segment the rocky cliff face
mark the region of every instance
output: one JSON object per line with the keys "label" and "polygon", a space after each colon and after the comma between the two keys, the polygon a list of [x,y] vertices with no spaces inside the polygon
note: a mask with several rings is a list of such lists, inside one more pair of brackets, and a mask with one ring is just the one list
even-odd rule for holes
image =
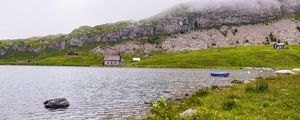
{"label": "rocky cliff face", "polygon": [[145,44],[141,45],[136,41],[130,41],[126,43],[102,48],[98,47],[90,51],[96,54],[101,54],[106,53],[117,52],[121,51],[125,53],[130,53],[142,51],[143,53],[154,51],[166,51],[170,52],[187,51],[199,50],[203,49],[212,48],[226,47],[241,46],[247,46],[263,44],[270,44],[273,42],[268,39],[271,33],[278,41],[285,43],[292,44],[296,44],[300,43],[300,32],[297,28],[297,26],[300,26],[300,22],[287,19],[283,19],[274,23],[262,24],[264,23],[257,24],[237,26],[223,26],[219,29],[198,30],[194,30],[183,34],[174,34],[168,37],[164,40],[159,45],[155,44]]}
{"label": "rocky cliff face", "polygon": [[197,10],[194,9],[185,4],[175,8],[170,11],[158,16],[157,20],[158,22],[141,25],[139,23],[131,25],[127,28],[114,32],[107,33],[103,35],[97,36],[93,38],[85,38],[87,37],[79,38],[73,38],[71,41],[71,45],[76,46],[80,46],[91,43],[95,42],[106,41],[115,41],[128,39],[132,39],[145,36],[156,35],[161,35],[170,34],[189,31],[196,29],[207,28],[211,28],[217,26],[232,24],[235,25],[254,23],[267,20],[281,17],[284,13],[289,12],[294,12],[300,10],[300,0],[283,0],[277,3],[258,3],[257,2],[258,6],[245,8],[246,7],[228,6],[221,6],[221,7]]}
{"label": "rocky cliff face", "polygon": [[205,28],[209,29],[217,26],[228,25],[237,25],[255,23],[262,21],[273,19],[281,17],[284,13],[291,12],[300,11],[300,0],[265,0],[267,1],[271,1],[273,2],[268,2],[257,0],[253,5],[247,5],[247,3],[240,2],[234,6],[230,4],[222,6],[205,7],[197,8],[190,5],[192,3],[184,4],[180,5],[166,12],[148,20],[146,20],[151,22],[136,22],[128,23],[125,27],[107,32],[104,32],[100,34],[96,34],[92,36],[88,36],[88,32],[78,36],[71,36],[70,40],[64,41],[57,41],[50,44],[46,44],[41,47],[36,47],[25,45],[18,44],[12,46],[8,48],[1,48],[0,53],[4,55],[9,48],[16,51],[27,51],[37,53],[41,51],[46,48],[59,49],[65,49],[66,45],[76,46],[80,46],[107,41],[119,41],[123,40],[140,38],[142,37],[156,35],[165,35],[188,32],[197,29],[201,29]]}

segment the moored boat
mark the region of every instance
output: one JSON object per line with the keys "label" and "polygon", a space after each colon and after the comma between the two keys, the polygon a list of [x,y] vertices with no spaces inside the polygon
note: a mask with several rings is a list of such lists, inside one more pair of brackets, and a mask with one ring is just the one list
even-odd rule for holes
{"label": "moored boat", "polygon": [[213,72],[212,71],[211,76],[216,77],[227,77],[231,74],[228,72]]}

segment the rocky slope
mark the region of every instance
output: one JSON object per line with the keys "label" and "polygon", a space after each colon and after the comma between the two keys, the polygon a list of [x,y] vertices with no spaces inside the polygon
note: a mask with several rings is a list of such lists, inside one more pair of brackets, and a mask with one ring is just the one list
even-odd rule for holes
{"label": "rocky slope", "polygon": [[[207,6],[199,8],[196,3],[189,3],[180,5],[153,18],[136,22],[122,22],[114,24],[107,24],[93,27],[83,26],[66,35],[55,36],[53,40],[49,40],[48,37],[43,37],[33,42],[29,40],[17,41],[0,48],[0,55],[2,56],[6,54],[9,49],[18,52],[29,52],[38,53],[47,48],[61,50],[68,46],[80,47],[89,44],[99,43],[109,41],[136,40],[140,38],[156,35],[175,35],[175,38],[168,38],[159,46],[149,44],[141,45],[134,42],[127,43],[137,47],[132,47],[127,49],[148,49],[147,51],[163,49],[169,51],[176,51],[202,49],[212,47],[221,47],[239,44],[242,45],[262,43],[270,32],[274,32],[275,35],[284,41],[288,41],[290,43],[297,43],[298,33],[295,33],[296,27],[299,23],[288,20],[279,21],[278,24],[287,24],[292,27],[289,29],[281,29],[286,26],[275,27],[276,23],[271,26],[258,25],[254,26],[248,25],[237,28],[238,33],[236,35],[232,35],[230,31],[234,28],[229,28],[223,27],[222,30],[214,29],[217,27],[229,25],[237,26],[256,23],[263,21],[281,18],[285,13],[292,13],[300,10],[300,0],[265,0],[267,1],[254,0],[253,6],[243,2],[238,2],[234,5],[228,4]],[[98,48],[93,50],[93,52],[98,53],[109,51],[103,48]],[[284,32],[289,32],[292,37],[288,37],[280,34],[286,33]],[[111,47],[110,52],[114,52],[118,51]],[[229,34],[224,36],[224,29]],[[209,29],[201,32],[198,29]],[[120,51],[126,52],[126,50],[120,49]],[[258,26],[261,31],[255,28]],[[123,47],[115,47],[119,49]]]}
{"label": "rocky slope", "polygon": [[140,45],[142,44],[138,41],[130,41],[125,43],[107,47],[98,47],[92,50],[92,52],[98,54],[109,53],[113,52],[120,51],[127,53],[133,53],[139,51],[145,52],[158,51],[170,51],[168,52],[185,51],[199,50],[203,49],[221,47],[242,46],[246,46],[262,44],[271,44],[272,40],[266,40],[269,39],[271,34],[276,38],[276,42],[282,42],[290,44],[296,44],[300,43],[300,33],[298,29],[297,31],[297,26],[300,26],[300,22],[287,19],[282,19],[282,20],[267,24],[262,24],[264,23],[250,25],[234,26],[223,26],[219,29],[199,30],[195,30],[188,32],[184,34],[175,34],[165,38],[160,44],[150,44],[148,43]]}

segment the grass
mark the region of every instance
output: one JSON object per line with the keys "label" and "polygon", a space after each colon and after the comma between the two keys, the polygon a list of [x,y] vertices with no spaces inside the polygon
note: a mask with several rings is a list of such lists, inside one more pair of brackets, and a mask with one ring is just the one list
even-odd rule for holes
{"label": "grass", "polygon": [[[184,52],[168,53],[161,51],[157,51],[149,53],[123,54],[122,56],[126,62],[126,67],[134,67],[179,68],[236,68],[254,66],[258,67],[263,66],[271,67],[276,68],[295,68],[300,67],[300,45],[289,45],[288,48],[290,49],[278,50],[274,50],[271,45],[262,45],[260,46],[237,47],[225,48],[216,48],[204,50]],[[116,43],[105,43],[100,44],[88,45],[81,47],[75,47],[67,46],[65,50],[61,50],[47,49],[43,51],[39,54],[35,54],[27,52],[15,52],[11,50],[4,56],[0,57],[0,64],[25,65],[44,65],[67,66],[101,66],[103,61],[103,55],[92,54],[90,50],[98,46],[109,46]],[[132,63],[131,60],[134,57],[141,57],[143,61],[136,63]],[[70,51],[74,51],[79,53],[79,56],[67,56],[66,53]]]}
{"label": "grass", "polygon": [[254,66],[264,66],[278,68],[289,68],[300,67],[300,45],[289,45],[288,48],[290,49],[278,50],[274,50],[271,45],[262,45],[258,46],[238,47],[208,49],[204,50],[186,52],[172,53],[163,53],[141,61],[137,63],[133,63],[130,65],[137,67],[155,67],[159,68],[159,67],[182,68],[212,68],[216,67],[233,68],[245,67]]}
{"label": "grass", "polygon": [[300,20],[300,12],[298,12],[294,14],[294,19],[296,20]]}
{"label": "grass", "polygon": [[[300,75],[295,76],[281,76],[276,78],[260,79],[253,83],[247,84],[243,84],[232,86],[225,87],[221,90],[217,90],[209,89],[200,90],[199,89],[200,93],[205,93],[205,95],[201,94],[196,94],[181,101],[168,101],[165,106],[164,110],[168,110],[163,113],[168,117],[167,119],[189,120],[193,120],[197,119],[202,120],[216,120],[214,119],[223,120],[231,119],[248,120],[283,120],[281,119],[290,120],[299,120],[300,116]],[[199,112],[193,116],[186,117],[182,118],[178,115],[182,112],[190,108],[194,109]],[[154,113],[143,119],[160,119],[160,117],[154,115]],[[249,88],[253,89],[255,91],[250,92],[246,90]]]}

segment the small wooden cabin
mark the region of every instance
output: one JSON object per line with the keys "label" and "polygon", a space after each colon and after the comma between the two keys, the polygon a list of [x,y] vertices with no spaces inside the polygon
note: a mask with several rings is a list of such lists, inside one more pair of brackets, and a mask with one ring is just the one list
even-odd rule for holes
{"label": "small wooden cabin", "polygon": [[285,49],[285,43],[275,43],[274,45],[274,49]]}
{"label": "small wooden cabin", "polygon": [[103,65],[108,66],[113,66],[124,65],[125,63],[125,62],[122,58],[120,54],[105,54],[104,59]]}
{"label": "small wooden cabin", "polygon": [[76,52],[71,51],[66,54],[69,56],[76,56],[80,55]]}

